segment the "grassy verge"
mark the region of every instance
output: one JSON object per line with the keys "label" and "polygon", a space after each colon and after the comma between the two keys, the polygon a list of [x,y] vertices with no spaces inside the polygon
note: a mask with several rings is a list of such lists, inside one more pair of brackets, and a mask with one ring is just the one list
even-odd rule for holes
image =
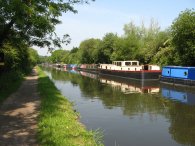
{"label": "grassy verge", "polygon": [[1,74],[0,75],[0,103],[11,94],[17,90],[20,86],[23,80],[23,76],[22,73],[18,72],[9,72]]}
{"label": "grassy verge", "polygon": [[44,146],[94,146],[101,145],[97,140],[95,137],[95,133],[91,131],[86,131],[85,127],[78,121],[78,114],[73,111],[72,105],[57,89],[52,81],[46,76],[42,70],[39,67],[37,68],[39,76],[38,85],[38,91],[40,92],[41,100],[41,109],[40,113],[38,131],[39,129],[38,137],[40,144]]}

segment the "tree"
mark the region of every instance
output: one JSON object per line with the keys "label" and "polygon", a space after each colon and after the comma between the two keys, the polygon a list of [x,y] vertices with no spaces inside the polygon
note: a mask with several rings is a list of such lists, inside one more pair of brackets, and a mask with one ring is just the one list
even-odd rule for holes
{"label": "tree", "polygon": [[180,15],[176,18],[171,27],[172,33],[172,42],[180,58],[180,64],[183,65],[191,66],[195,66],[195,13],[194,9],[190,10],[188,9],[180,13]]}
{"label": "tree", "polygon": [[111,56],[116,47],[115,44],[118,38],[117,34],[112,33],[108,33],[103,37],[101,45],[101,62],[104,63],[111,63]]}
{"label": "tree", "polygon": [[39,61],[39,56],[37,51],[32,48],[30,48],[28,49],[29,55],[30,65],[31,63],[32,67],[36,65],[38,62],[39,64],[40,59]]}
{"label": "tree", "polygon": [[63,62],[67,64],[78,64],[79,63],[78,52],[79,48],[75,47],[73,47],[71,51],[70,49],[70,52],[63,57]]}
{"label": "tree", "polygon": [[63,62],[63,57],[66,56],[67,52],[68,54],[68,51],[62,50],[55,50],[53,53],[52,51],[51,60],[53,63],[59,63]]}
{"label": "tree", "polygon": [[64,35],[64,39],[60,39],[54,32],[56,25],[61,23],[59,19],[62,13],[71,12],[75,13],[78,12],[74,9],[74,5],[78,3],[87,3],[91,0],[0,0],[0,50],[6,43],[13,44],[14,47],[19,43],[23,43],[29,45],[36,45],[42,47],[46,46],[51,49],[52,45],[59,47],[61,47],[61,43],[69,43],[68,35]]}
{"label": "tree", "polygon": [[24,73],[27,73],[31,71],[32,67],[39,61],[39,57],[37,51],[25,45],[21,45],[20,43],[20,47],[16,48],[9,45],[4,46],[2,50],[5,55],[5,71],[20,71]]}
{"label": "tree", "polygon": [[100,47],[99,48],[101,41],[102,40],[96,39],[90,38],[92,39],[88,39],[82,42],[81,43],[79,47],[80,63],[99,63],[99,59],[100,55],[99,57]]}

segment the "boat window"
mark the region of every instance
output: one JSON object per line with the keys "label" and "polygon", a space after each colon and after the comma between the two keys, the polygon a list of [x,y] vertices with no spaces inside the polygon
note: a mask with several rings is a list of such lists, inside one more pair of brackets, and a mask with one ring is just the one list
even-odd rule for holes
{"label": "boat window", "polygon": [[122,68],[121,69],[122,71]]}
{"label": "boat window", "polygon": [[135,70],[136,72],[136,67]]}
{"label": "boat window", "polygon": [[130,70],[130,68],[127,69]]}
{"label": "boat window", "polygon": [[186,72],[184,72],[184,76],[187,76],[189,74]]}
{"label": "boat window", "polygon": [[149,70],[152,70],[152,66],[149,66]]}
{"label": "boat window", "polygon": [[121,66],[121,62],[117,62],[117,66]]}
{"label": "boat window", "polygon": [[131,65],[131,62],[125,62],[126,67],[127,66]]}
{"label": "boat window", "polygon": [[132,62],[132,65],[137,65],[137,62]]}

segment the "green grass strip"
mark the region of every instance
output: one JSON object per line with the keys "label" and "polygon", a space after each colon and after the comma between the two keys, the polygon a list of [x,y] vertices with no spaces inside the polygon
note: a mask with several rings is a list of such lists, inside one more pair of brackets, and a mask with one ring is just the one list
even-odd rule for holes
{"label": "green grass strip", "polygon": [[24,79],[22,73],[20,72],[15,72],[11,71],[13,72],[9,71],[11,72],[1,73],[0,76],[0,103],[2,103],[7,97],[13,93],[19,88],[21,84]]}
{"label": "green grass strip", "polygon": [[87,131],[83,125],[78,121],[78,114],[73,111],[72,105],[57,89],[52,81],[45,74],[38,66],[37,68],[39,76],[38,83],[38,91],[40,92],[41,100],[41,107],[39,119],[38,130],[38,138],[40,145],[47,146],[93,146],[102,145],[98,138],[97,137],[97,133],[95,133],[91,131]]}

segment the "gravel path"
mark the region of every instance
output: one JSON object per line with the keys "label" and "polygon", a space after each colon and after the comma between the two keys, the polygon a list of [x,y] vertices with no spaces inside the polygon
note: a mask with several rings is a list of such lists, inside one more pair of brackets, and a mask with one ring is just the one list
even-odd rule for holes
{"label": "gravel path", "polygon": [[31,75],[26,77],[25,81],[22,84],[18,91],[13,94],[5,100],[5,102],[1,105],[0,110],[0,146],[38,146],[36,139],[37,125],[37,120],[39,112],[40,103],[40,99],[37,90],[38,77],[35,69],[33,69],[33,71]]}

